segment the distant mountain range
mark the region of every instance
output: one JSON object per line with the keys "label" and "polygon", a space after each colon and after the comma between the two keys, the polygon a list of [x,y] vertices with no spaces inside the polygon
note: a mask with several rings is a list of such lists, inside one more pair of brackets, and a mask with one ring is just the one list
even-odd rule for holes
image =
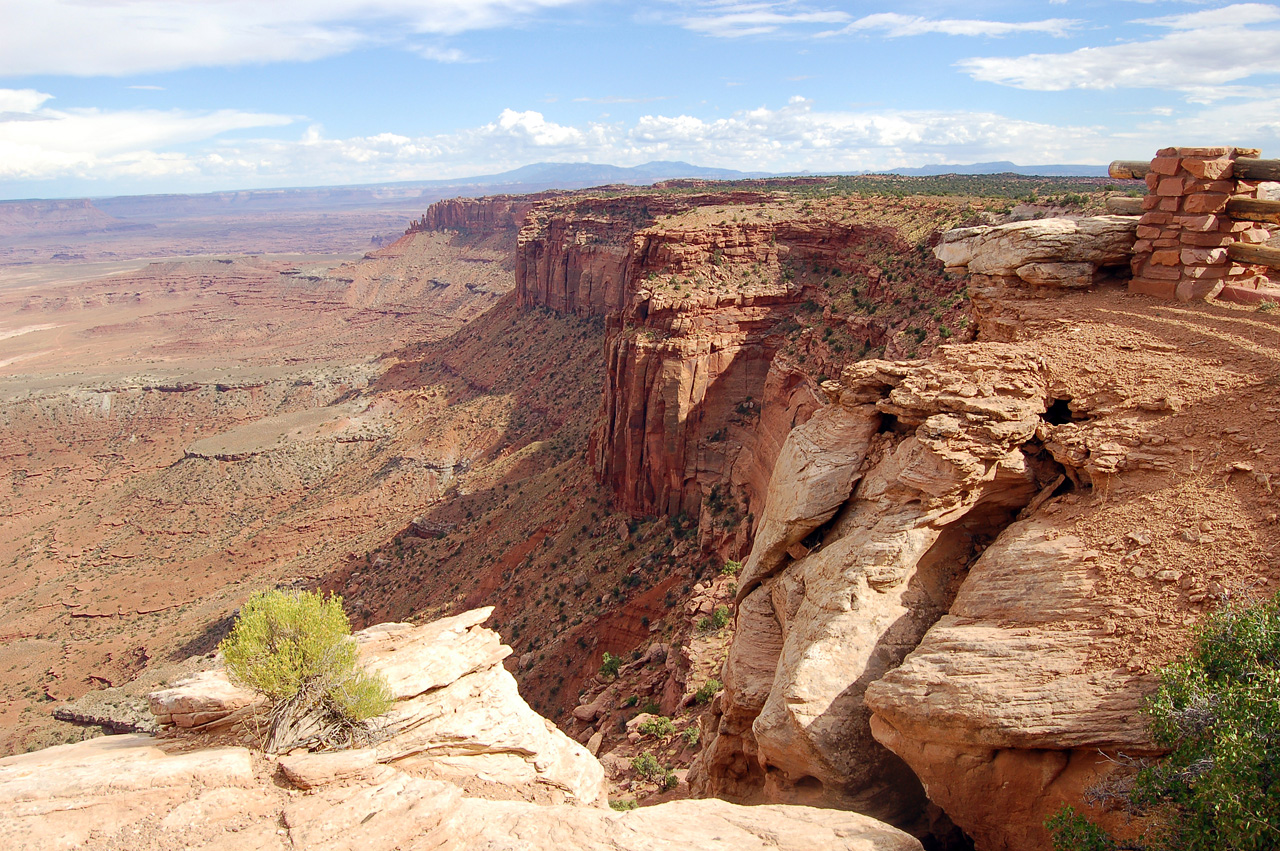
{"label": "distant mountain range", "polygon": [[932,165],[914,168],[903,168],[893,169],[883,173],[911,176],[934,176],[946,174],[980,175],[1009,173],[1030,176],[1059,177],[1108,177],[1108,167],[1103,165],[1059,164],[1023,166],[1007,161],[992,162],[961,165]]}
{"label": "distant mountain range", "polygon": [[[428,204],[447,197],[529,193],[553,189],[571,190],[609,184],[644,185],[671,179],[739,180],[777,176],[766,173],[703,167],[679,161],[657,161],[631,167],[589,163],[537,163],[500,173],[451,179],[343,186],[241,190],[208,193],[120,196],[68,201],[0,201],[0,236],[14,237],[35,232],[73,234],[147,226],[155,222],[248,214],[305,213],[348,210],[381,210],[420,214]],[[1105,177],[1106,166],[1082,165],[1020,166],[1008,161],[963,165],[940,165],[894,169],[884,173],[912,176],[1013,173],[1023,175]]]}

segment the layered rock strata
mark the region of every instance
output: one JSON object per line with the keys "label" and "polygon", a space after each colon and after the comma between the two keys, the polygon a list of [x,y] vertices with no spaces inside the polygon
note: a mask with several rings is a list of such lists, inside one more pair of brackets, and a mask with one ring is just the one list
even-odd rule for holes
{"label": "layered rock strata", "polygon": [[[816,389],[794,362],[775,363],[787,326],[799,306],[826,295],[798,279],[796,270],[823,269],[841,275],[866,277],[868,299],[879,292],[881,269],[870,258],[889,251],[908,256],[912,251],[892,229],[823,218],[738,218],[741,205],[771,199],[762,193],[741,192],[718,195],[659,195],[592,199],[539,206],[520,234],[516,285],[522,305],[609,316],[604,405],[593,439],[593,461],[598,478],[608,483],[620,507],[635,514],[698,515],[711,489],[723,485],[745,494],[745,514],[759,506],[775,456],[787,431],[817,408]],[[849,327],[869,345],[872,337],[885,334],[873,322]],[[721,219],[680,215],[721,205]]]}
{"label": "layered rock strata", "polygon": [[[894,668],[950,606],[958,584],[984,538],[993,535],[1059,474],[1056,465],[1033,445],[1047,394],[1044,366],[1034,358],[949,350],[939,363],[917,366],[871,360],[848,368],[841,382],[825,385],[832,403],[790,434],[774,471],[763,519],[740,580],[737,638],[724,671],[725,693],[715,738],[701,757],[699,791],[744,800],[801,800],[859,810],[906,823],[921,806],[924,794],[908,770],[872,739],[864,696],[867,686]],[[999,375],[1000,390],[983,395],[974,377],[991,371]]]}

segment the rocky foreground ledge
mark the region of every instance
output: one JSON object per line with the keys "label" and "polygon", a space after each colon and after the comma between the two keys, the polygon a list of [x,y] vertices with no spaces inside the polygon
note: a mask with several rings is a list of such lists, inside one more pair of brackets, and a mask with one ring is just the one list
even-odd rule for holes
{"label": "rocky foreground ledge", "polygon": [[620,814],[604,807],[603,771],[596,759],[527,706],[501,661],[511,653],[494,632],[480,626],[492,610],[482,609],[425,625],[381,624],[356,634],[365,663],[388,678],[396,698],[387,739],[372,749],[268,757],[244,746],[217,746],[253,715],[253,696],[232,686],[218,670],[152,695],[151,705],[168,736],[127,735],[100,738],[0,760],[0,824],[11,851],[75,848],[134,849],[422,849],[849,849],[853,851],[920,851],[917,839],[860,814],[795,806],[742,807],[717,800],[677,801]]}

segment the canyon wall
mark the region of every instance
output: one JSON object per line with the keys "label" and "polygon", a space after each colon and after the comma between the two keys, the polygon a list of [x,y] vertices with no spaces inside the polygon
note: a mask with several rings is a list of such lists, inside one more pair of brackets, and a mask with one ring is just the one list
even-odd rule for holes
{"label": "canyon wall", "polygon": [[[751,529],[732,521],[758,511],[774,459],[787,432],[819,406],[814,377],[839,368],[860,353],[827,347],[796,357],[795,338],[806,330],[796,319],[802,306],[841,326],[860,348],[889,343],[903,317],[846,317],[831,308],[830,280],[866,282],[863,298],[888,302],[895,294],[879,280],[884,256],[909,257],[914,249],[892,228],[843,221],[761,193],[739,192],[719,194],[658,194],[549,203],[534,210],[520,234],[517,263],[517,289],[521,305],[609,316],[604,403],[593,438],[592,460],[598,477],[608,485],[620,506],[636,515],[701,515],[704,501],[715,491],[714,510],[701,518],[707,525],[732,529],[729,553],[744,547]],[[933,285],[945,290],[946,283],[935,267]]]}

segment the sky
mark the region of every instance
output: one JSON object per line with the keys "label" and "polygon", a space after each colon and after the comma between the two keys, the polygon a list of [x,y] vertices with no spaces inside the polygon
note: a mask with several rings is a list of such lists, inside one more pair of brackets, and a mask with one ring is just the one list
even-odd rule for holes
{"label": "sky", "polygon": [[495,173],[535,162],[593,162],[629,166],[660,159],[767,173],[839,172],[1008,160],[1024,165],[1146,159],[1167,145],[1235,144],[1280,158],[1280,3],[1126,0],[900,0],[893,2],[671,0],[631,3],[614,0],[0,0],[0,199],[72,197],[443,179]]}

